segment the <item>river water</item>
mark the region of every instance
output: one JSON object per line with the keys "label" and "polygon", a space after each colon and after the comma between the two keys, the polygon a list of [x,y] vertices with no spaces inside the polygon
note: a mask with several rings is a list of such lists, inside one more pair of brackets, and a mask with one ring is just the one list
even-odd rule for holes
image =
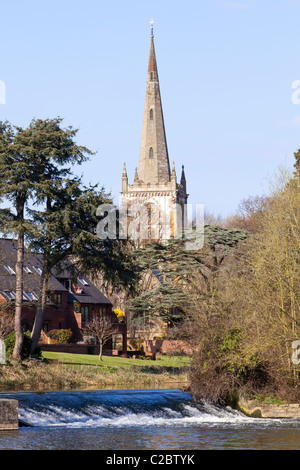
{"label": "river water", "polygon": [[230,450],[298,450],[300,446],[300,421],[288,419],[270,419],[248,418],[241,413],[228,407],[218,407],[202,403],[196,403],[190,394],[177,389],[150,389],[146,390],[109,390],[44,392],[36,393],[1,393],[0,398],[16,398],[19,402],[19,421],[29,426],[20,426],[18,431],[0,431],[0,450],[158,450]]}

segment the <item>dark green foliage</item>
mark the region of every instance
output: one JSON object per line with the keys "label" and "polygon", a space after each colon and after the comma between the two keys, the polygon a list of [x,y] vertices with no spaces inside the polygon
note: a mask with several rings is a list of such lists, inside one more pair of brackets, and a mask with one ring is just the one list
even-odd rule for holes
{"label": "dark green foliage", "polygon": [[294,156],[296,161],[295,161],[294,165],[296,169],[296,171],[299,171],[300,173],[300,149],[298,149],[297,152],[294,152]]}
{"label": "dark green foliage", "polygon": [[134,259],[130,245],[127,240],[113,239],[101,239],[97,236],[96,229],[100,219],[97,213],[97,208],[102,204],[109,204],[113,207],[112,200],[109,195],[105,194],[103,190],[99,191],[92,191],[84,188],[79,196],[68,204],[67,209],[67,213],[64,220],[68,220],[68,226],[70,246],[70,254],[78,259],[78,267],[83,272],[96,276],[102,274],[105,282],[113,286],[126,288],[128,292],[134,291],[138,276],[134,263]]}
{"label": "dark green foliage", "polygon": [[155,313],[171,326],[185,319],[185,310],[191,306],[191,293],[192,273],[199,273],[207,285],[216,274],[233,248],[248,237],[247,231],[206,225],[204,229],[204,248],[197,250],[187,250],[185,240],[171,239],[166,244],[152,243],[145,248],[135,251],[135,257],[138,271],[151,274],[147,287],[143,286],[138,296],[133,299],[130,307],[134,317],[141,316],[151,318]]}
{"label": "dark green foliage", "polygon": [[[28,358],[30,354],[31,343],[30,332],[31,331],[28,331],[24,333],[24,336],[22,350],[22,359]],[[6,352],[7,356],[12,356],[15,344],[15,341],[16,337],[15,332],[11,332],[7,337],[5,341]]]}
{"label": "dark green foliage", "polygon": [[15,343],[15,332],[11,332],[7,337],[5,340],[6,353],[9,357],[10,356],[12,355]]}

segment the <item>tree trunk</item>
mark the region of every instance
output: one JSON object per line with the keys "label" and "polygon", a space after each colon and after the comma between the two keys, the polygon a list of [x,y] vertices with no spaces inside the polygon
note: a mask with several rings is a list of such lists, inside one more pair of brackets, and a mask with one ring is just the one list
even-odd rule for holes
{"label": "tree trunk", "polygon": [[100,347],[99,352],[99,361],[102,361],[102,357],[103,345],[101,341],[100,340],[99,349]]}
{"label": "tree trunk", "polygon": [[37,346],[41,333],[43,326],[44,313],[47,299],[48,280],[48,276],[45,271],[45,267],[43,267],[41,278],[41,287],[40,292],[34,324],[31,335],[31,347],[30,354],[33,355]]}
{"label": "tree trunk", "polygon": [[[48,284],[51,267],[49,261],[51,245],[51,235],[48,228],[46,235],[46,242],[44,250],[43,261],[43,265],[40,284],[40,295],[37,308],[34,324],[31,335],[31,347],[30,354],[33,355],[37,346],[41,333],[43,326],[44,315],[47,299]],[[51,199],[48,195],[46,205],[48,211],[51,211]]]}
{"label": "tree trunk", "polygon": [[[13,353],[13,359],[22,359],[22,351],[24,335],[21,322],[22,318],[23,289],[23,274],[24,252],[24,231],[22,227],[18,235],[17,248],[16,278],[16,288],[15,311],[15,343]],[[24,215],[24,205],[20,205],[17,210],[18,215],[18,219],[22,225]]]}

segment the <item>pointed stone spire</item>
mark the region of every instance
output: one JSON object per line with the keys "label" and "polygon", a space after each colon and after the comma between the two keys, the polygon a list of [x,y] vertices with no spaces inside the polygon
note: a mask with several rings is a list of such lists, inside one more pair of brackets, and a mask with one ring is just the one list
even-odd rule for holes
{"label": "pointed stone spire", "polygon": [[138,182],[139,180],[138,171],[136,166],[135,171],[135,173],[134,182]]}
{"label": "pointed stone spire", "polygon": [[158,75],[156,59],[154,44],[154,39],[153,28],[153,24],[151,27],[151,41],[149,58],[148,69],[148,76],[150,73],[150,77],[153,79],[155,78],[158,82]]}
{"label": "pointed stone spire", "polygon": [[126,168],[125,162],[124,164],[122,176],[122,191],[125,192],[127,191],[128,185],[128,180]]}
{"label": "pointed stone spire", "polygon": [[183,187],[185,193],[186,191],[186,181],[184,169],[184,165],[182,165],[182,170],[180,183]]}
{"label": "pointed stone spire", "polygon": [[172,168],[172,172],[171,177],[175,177],[176,178],[175,164],[173,160]]}
{"label": "pointed stone spire", "polygon": [[139,179],[145,183],[156,184],[170,181],[170,168],[167,145],[162,108],[157,67],[154,44],[153,27],[151,29],[151,39],[147,79],[142,132],[140,150],[139,165],[138,169]]}
{"label": "pointed stone spire", "polygon": [[172,190],[176,191],[176,177],[175,164],[173,160],[172,167],[171,180],[171,184]]}

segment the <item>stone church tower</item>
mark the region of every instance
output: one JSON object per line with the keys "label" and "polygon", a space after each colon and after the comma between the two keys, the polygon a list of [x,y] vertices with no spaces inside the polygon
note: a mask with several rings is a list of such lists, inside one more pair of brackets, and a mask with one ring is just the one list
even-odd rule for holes
{"label": "stone church tower", "polygon": [[153,25],[151,31],[151,40],[147,79],[141,142],[138,168],[136,168],[133,184],[129,185],[125,163],[122,178],[122,204],[126,204],[129,209],[137,208],[131,211],[131,221],[135,222],[134,228],[141,238],[147,241],[168,239],[180,232],[184,225],[184,206],[187,202],[186,183],[183,165],[181,174],[180,185],[177,181],[174,162],[171,171],[170,166],[164,122],[157,67],[154,44]]}

